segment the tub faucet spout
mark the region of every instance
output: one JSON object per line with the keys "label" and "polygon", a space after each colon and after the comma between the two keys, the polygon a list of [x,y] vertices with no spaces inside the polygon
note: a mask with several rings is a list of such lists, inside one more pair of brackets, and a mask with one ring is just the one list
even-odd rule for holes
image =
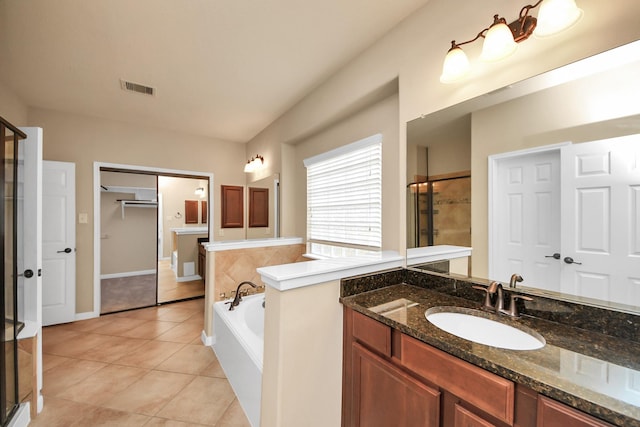
{"label": "tub faucet spout", "polygon": [[233,301],[228,304],[230,304],[229,311],[233,311],[235,307],[239,305],[242,300],[240,289],[245,284],[249,285],[254,288],[257,288],[257,285],[250,281],[244,281],[238,284],[236,291]]}

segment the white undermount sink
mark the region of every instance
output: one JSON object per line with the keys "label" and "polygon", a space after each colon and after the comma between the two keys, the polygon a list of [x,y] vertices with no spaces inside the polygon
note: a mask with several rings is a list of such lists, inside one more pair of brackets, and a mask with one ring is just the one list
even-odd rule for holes
{"label": "white undermount sink", "polygon": [[425,311],[425,316],[430,323],[447,332],[464,339],[474,342],[494,347],[513,350],[533,350],[541,348],[546,344],[545,339],[538,333],[522,326],[517,328],[503,323],[486,318],[486,313],[476,310],[458,307],[435,307]]}

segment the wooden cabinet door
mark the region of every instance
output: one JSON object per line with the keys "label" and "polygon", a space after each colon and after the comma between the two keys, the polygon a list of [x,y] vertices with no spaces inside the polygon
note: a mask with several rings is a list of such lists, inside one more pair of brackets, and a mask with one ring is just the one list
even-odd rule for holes
{"label": "wooden cabinet door", "polygon": [[456,404],[455,407],[454,427],[495,427],[495,425],[487,421],[458,404]]}
{"label": "wooden cabinet door", "polygon": [[538,399],[537,427],[612,427],[611,424],[604,422],[564,404],[540,395]]}
{"label": "wooden cabinet door", "polygon": [[185,200],[185,224],[198,224],[198,201],[194,200]]}
{"label": "wooden cabinet door", "polygon": [[244,204],[243,197],[243,186],[233,186],[221,185],[221,228],[242,228],[244,223],[244,212],[243,208]]}
{"label": "wooden cabinet door", "polygon": [[353,403],[351,418],[347,425],[354,427],[438,427],[440,420],[440,392],[428,387],[383,359],[368,351],[358,343],[353,343],[353,385],[351,398]]}

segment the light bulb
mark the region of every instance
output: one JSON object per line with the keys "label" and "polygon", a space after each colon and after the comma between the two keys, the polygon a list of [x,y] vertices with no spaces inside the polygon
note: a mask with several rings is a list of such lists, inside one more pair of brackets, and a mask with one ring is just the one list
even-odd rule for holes
{"label": "light bulb", "polygon": [[449,50],[444,60],[442,73],[440,79],[441,83],[452,83],[462,79],[468,75],[470,68],[469,62],[467,57],[463,50],[459,46],[455,46]]}

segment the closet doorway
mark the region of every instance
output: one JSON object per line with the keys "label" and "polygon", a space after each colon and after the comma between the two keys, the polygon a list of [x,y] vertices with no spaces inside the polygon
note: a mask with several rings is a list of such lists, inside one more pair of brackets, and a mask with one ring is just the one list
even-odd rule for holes
{"label": "closet doorway", "polygon": [[200,242],[208,240],[209,211],[208,206],[210,177],[164,173],[160,171],[132,170],[109,167],[99,167],[100,192],[99,197],[99,312],[104,314],[156,305],[204,296],[204,280],[198,273],[198,247]]}

